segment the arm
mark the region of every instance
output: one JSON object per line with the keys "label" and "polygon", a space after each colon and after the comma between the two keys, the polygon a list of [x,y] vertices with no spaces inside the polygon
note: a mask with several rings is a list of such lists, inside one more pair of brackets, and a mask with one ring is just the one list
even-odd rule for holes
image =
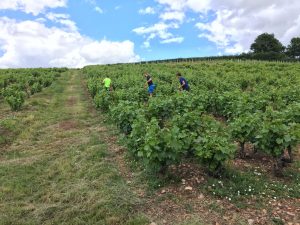
{"label": "arm", "polygon": [[148,78],[145,84],[145,88],[148,84],[148,82],[149,84],[152,80],[151,76],[149,79]]}
{"label": "arm", "polygon": [[185,85],[185,81],[180,79],[179,81],[180,83],[180,90],[183,90],[183,88]]}
{"label": "arm", "polygon": [[182,81],[181,87],[183,88],[186,84],[185,81]]}

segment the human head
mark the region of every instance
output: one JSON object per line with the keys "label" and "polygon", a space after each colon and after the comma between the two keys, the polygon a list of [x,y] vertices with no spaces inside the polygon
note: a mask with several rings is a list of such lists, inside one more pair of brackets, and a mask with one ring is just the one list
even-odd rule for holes
{"label": "human head", "polygon": [[146,77],[150,74],[148,72],[144,72],[144,76]]}
{"label": "human head", "polygon": [[181,77],[181,73],[179,72],[177,72],[176,75],[177,77]]}

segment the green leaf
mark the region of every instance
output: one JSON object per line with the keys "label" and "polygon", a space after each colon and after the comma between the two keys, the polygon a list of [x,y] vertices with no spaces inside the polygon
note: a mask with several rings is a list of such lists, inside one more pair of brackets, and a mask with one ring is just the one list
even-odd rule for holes
{"label": "green leaf", "polygon": [[276,141],[277,144],[282,144],[283,143],[283,139],[279,138],[277,138]]}

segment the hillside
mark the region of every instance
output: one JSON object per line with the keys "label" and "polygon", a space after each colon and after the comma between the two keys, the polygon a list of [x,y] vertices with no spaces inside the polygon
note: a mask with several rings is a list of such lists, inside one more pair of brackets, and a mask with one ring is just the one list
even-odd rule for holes
{"label": "hillside", "polygon": [[[12,79],[7,79],[10,70],[0,71],[0,202],[0,224],[129,224],[133,225],[156,224],[300,224],[300,218],[300,151],[299,147],[300,83],[300,63],[235,62],[215,61],[213,62],[150,64],[129,64],[86,67],[80,70],[63,70],[56,73],[41,71],[22,71]],[[145,81],[144,72],[149,72],[156,86],[152,99],[144,87]],[[192,90],[187,93],[178,90],[179,83],[175,73],[180,71]],[[105,77],[111,78],[114,89],[111,93],[104,90],[102,82]],[[7,99],[16,102],[23,101],[18,109],[11,107]],[[39,91],[33,91],[40,85]]]}

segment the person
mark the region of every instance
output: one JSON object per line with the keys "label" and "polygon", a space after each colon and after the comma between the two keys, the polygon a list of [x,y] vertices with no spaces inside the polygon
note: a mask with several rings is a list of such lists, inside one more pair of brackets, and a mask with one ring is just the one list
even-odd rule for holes
{"label": "person", "polygon": [[183,77],[182,76],[180,72],[177,72],[176,75],[179,80],[180,84],[180,89],[186,91],[190,91],[190,88],[186,79]]}
{"label": "person", "polygon": [[152,97],[155,89],[156,87],[152,80],[152,79],[149,73],[144,73],[145,79],[146,77],[146,81],[145,88],[148,84],[148,92],[150,97]]}
{"label": "person", "polygon": [[112,91],[112,87],[111,83],[112,83],[110,78],[105,78],[103,81],[104,86],[107,91]]}

